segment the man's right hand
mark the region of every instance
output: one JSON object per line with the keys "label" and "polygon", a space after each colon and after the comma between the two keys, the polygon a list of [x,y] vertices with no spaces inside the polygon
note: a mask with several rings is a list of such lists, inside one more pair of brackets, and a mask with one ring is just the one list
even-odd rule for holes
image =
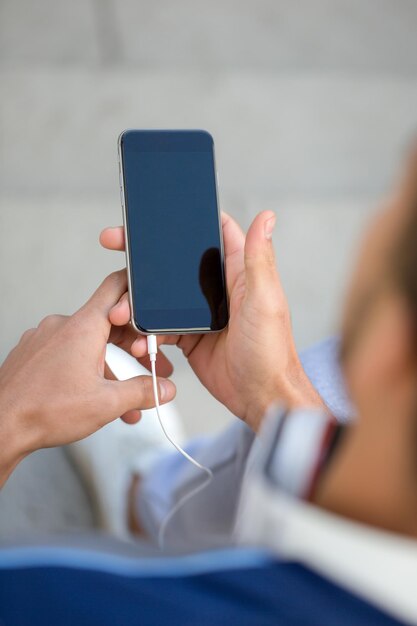
{"label": "man's right hand", "polygon": [[[276,268],[272,240],[272,232],[275,222],[275,214],[267,211],[258,215],[253,222],[246,237],[231,216],[223,214],[222,221],[224,241],[227,285],[230,304],[230,318],[228,327],[223,332],[203,335],[172,335],[158,336],[158,344],[177,344],[183,351],[195,373],[212,395],[255,430],[257,430],[268,406],[276,400],[290,406],[323,406],[323,402],[313,387],[303,369],[294,344],[287,300]],[[99,238],[104,247],[115,250],[124,250],[123,230],[119,227],[105,229]],[[124,325],[131,319],[127,294],[124,294],[118,304],[110,312],[110,320],[115,325]],[[138,336],[131,349],[134,356],[143,357],[146,353],[146,337]]]}
{"label": "man's right hand", "polygon": [[[111,380],[105,366],[106,343],[111,342],[128,351],[136,335],[130,325],[122,328],[112,326],[109,321],[109,312],[127,288],[126,272],[122,271],[109,275],[86,304],[72,316],[49,316],[35,329],[28,330],[0,368],[0,487],[17,463],[29,453],[39,448],[62,445],[84,438],[119,416],[128,422],[135,422],[141,417],[137,409],[146,409],[154,406],[151,376],[140,376],[124,381]],[[159,390],[162,402],[167,402],[175,397],[175,386],[171,381],[159,378]],[[159,373],[167,377],[172,371],[172,366],[162,358],[159,363]]]}

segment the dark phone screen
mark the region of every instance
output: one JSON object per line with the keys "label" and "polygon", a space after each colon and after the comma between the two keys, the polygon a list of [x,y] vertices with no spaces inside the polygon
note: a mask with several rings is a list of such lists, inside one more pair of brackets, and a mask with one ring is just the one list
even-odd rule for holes
{"label": "dark phone screen", "polygon": [[128,236],[129,241],[134,322],[142,331],[195,329],[220,330],[226,326],[228,315],[220,237],[212,137],[204,131],[127,131],[123,134],[121,142]]}

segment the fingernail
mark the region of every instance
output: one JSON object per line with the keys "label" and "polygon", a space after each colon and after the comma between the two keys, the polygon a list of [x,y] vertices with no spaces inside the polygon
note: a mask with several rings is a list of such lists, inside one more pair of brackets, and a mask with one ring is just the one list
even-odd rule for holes
{"label": "fingernail", "polygon": [[272,234],[275,226],[276,220],[276,216],[274,215],[265,222],[264,227],[264,232],[265,238],[269,240],[272,238]]}
{"label": "fingernail", "polygon": [[165,401],[167,399],[172,396],[172,385],[169,381],[165,380],[159,380],[159,389],[160,399],[161,401]]}

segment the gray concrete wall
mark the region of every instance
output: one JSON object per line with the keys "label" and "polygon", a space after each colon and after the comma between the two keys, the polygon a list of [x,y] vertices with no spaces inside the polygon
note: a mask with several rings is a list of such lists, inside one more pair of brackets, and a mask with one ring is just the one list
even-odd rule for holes
{"label": "gray concrete wall", "polygon": [[[0,0],[0,278],[2,301],[0,312],[0,354],[3,358],[25,330],[50,312],[70,313],[83,302],[105,274],[123,265],[123,256],[99,250],[98,233],[106,225],[120,223],[116,155],[116,136],[125,127],[203,127],[215,134],[219,164],[222,206],[247,226],[258,210],[272,208],[278,212],[276,237],[277,259],[290,300],[297,343],[301,348],[335,331],[345,283],[361,231],[392,180],[405,147],[417,125],[417,3],[412,0],[211,0],[156,0],[152,2],[129,0]],[[227,413],[205,394],[178,355],[174,354],[180,404],[190,433],[215,429],[227,419]]]}

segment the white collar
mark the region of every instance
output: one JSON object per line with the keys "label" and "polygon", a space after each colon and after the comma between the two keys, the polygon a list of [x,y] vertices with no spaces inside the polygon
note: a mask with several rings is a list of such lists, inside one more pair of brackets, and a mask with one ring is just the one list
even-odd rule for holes
{"label": "white collar", "polygon": [[417,541],[369,527],[332,514],[287,495],[268,482],[261,474],[256,473],[246,479],[238,520],[237,535],[239,540],[265,546],[278,554],[280,558],[303,563],[338,584],[399,619],[417,624]]}

